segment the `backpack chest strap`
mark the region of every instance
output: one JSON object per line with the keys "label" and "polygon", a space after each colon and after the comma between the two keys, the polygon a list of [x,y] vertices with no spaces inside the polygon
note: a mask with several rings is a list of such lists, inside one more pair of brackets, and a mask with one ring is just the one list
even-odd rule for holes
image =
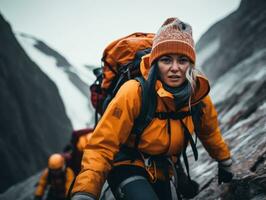
{"label": "backpack chest strap", "polygon": [[191,116],[191,112],[177,112],[179,113],[175,112],[156,112],[154,115],[155,118],[159,118],[159,119],[163,120],[167,119],[180,120],[188,116]]}
{"label": "backpack chest strap", "polygon": [[170,119],[177,120],[179,120],[184,131],[185,140],[185,144],[184,148],[182,152],[183,158],[188,176],[189,180],[190,179],[189,166],[186,150],[188,143],[190,143],[193,153],[195,160],[199,159],[198,158],[198,152],[196,146],[196,144],[193,139],[189,131],[189,130],[185,124],[182,119],[188,116],[192,116],[191,112],[177,112],[179,113],[171,112],[156,112],[154,116],[154,117],[158,118],[162,120],[167,120],[168,122],[168,131],[170,135],[171,133]]}

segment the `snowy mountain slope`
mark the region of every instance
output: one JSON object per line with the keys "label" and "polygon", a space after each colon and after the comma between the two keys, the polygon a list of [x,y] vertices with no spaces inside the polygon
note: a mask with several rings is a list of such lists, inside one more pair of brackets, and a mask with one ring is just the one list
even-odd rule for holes
{"label": "snowy mountain slope", "polygon": [[[74,129],[80,129],[89,126],[93,126],[93,109],[91,104],[89,100],[89,85],[94,81],[94,77],[92,73],[88,71],[85,67],[80,67],[78,68],[73,66],[61,55],[41,41],[33,37],[26,34],[17,34],[16,37],[24,49],[30,57],[51,80],[56,84],[65,106],[67,114],[72,123]],[[84,72],[87,72],[85,77]]]}

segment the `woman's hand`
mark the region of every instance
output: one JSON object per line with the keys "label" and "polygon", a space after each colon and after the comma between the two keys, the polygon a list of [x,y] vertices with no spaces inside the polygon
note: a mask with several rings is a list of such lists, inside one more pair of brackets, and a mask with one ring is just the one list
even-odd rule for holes
{"label": "woman's hand", "polygon": [[223,161],[219,161],[218,164],[218,184],[225,183],[227,183],[231,181],[234,175],[232,169],[232,160],[231,158]]}

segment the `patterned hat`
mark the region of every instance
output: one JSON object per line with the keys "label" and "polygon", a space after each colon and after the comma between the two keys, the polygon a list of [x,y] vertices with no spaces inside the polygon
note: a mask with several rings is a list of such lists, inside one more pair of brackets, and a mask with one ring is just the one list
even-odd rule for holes
{"label": "patterned hat", "polygon": [[167,54],[181,54],[186,56],[190,59],[192,63],[195,63],[196,56],[194,42],[192,36],[192,29],[190,25],[185,23],[181,21],[177,18],[168,18],[163,24],[159,30],[154,38],[153,43],[152,49],[150,57],[150,64],[151,64],[160,57]]}

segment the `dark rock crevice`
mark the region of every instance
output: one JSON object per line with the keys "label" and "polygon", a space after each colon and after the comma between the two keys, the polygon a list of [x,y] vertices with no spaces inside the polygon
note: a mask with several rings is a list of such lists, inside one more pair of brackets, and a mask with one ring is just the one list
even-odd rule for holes
{"label": "dark rock crevice", "polygon": [[256,161],[250,169],[251,172],[255,172],[260,170],[260,169],[265,167],[266,161],[266,150],[261,154],[263,155],[260,155]]}

